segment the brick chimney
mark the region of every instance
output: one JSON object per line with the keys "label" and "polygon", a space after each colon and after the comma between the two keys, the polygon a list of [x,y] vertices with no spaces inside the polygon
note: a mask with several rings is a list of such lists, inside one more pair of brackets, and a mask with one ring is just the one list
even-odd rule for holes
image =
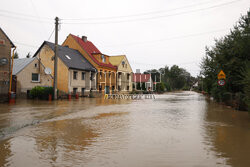
{"label": "brick chimney", "polygon": [[87,36],[82,36],[82,40],[85,42],[87,42]]}

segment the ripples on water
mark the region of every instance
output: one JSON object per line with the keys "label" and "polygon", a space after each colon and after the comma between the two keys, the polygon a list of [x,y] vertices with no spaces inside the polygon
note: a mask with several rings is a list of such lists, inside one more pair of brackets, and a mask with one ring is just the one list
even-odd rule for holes
{"label": "ripples on water", "polygon": [[167,166],[236,166],[247,167],[250,163],[250,118],[247,113],[234,111],[233,110],[206,100],[204,96],[193,92],[180,92],[178,93],[170,93],[162,95],[157,95],[155,100],[122,100],[84,99],[68,101],[58,101],[54,102],[21,100],[15,105],[0,104],[0,166],[108,166],[106,167],[119,166],[125,167],[132,166],[138,167]]}

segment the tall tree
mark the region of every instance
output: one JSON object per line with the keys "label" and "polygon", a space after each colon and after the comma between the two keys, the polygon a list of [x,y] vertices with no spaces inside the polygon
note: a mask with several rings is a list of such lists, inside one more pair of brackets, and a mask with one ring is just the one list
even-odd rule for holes
{"label": "tall tree", "polygon": [[[246,83],[244,79],[247,75],[247,67],[249,66],[250,56],[250,24],[249,15],[247,16],[242,16],[237,23],[233,28],[229,34],[222,38],[215,41],[215,46],[211,47],[206,47],[206,55],[203,59],[201,65],[201,75],[203,76],[203,80],[204,90],[208,92],[210,95],[214,96],[216,100],[220,100],[226,96],[226,94],[230,94],[234,97],[241,93],[241,96],[245,96]],[[222,89],[217,83],[217,75],[221,69],[226,73],[226,84]]]}
{"label": "tall tree", "polygon": [[14,59],[18,59],[19,57],[19,55],[16,51],[14,54]]}

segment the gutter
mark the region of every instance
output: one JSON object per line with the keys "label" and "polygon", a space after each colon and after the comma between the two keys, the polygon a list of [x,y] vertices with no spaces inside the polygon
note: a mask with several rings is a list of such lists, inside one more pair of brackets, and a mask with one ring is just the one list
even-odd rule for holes
{"label": "gutter", "polygon": [[16,49],[16,47],[15,45],[12,53],[11,67],[10,81],[9,86],[9,96],[11,94],[12,84],[12,74],[13,70],[14,58],[14,53]]}

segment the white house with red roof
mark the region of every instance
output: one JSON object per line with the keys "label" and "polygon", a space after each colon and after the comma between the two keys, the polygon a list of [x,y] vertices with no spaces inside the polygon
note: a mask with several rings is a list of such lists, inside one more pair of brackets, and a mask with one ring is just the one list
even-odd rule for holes
{"label": "white house with red roof", "polygon": [[144,90],[151,91],[153,87],[153,81],[151,77],[151,74],[144,74],[138,73],[134,73],[133,76],[133,83],[136,91],[137,90]]}

